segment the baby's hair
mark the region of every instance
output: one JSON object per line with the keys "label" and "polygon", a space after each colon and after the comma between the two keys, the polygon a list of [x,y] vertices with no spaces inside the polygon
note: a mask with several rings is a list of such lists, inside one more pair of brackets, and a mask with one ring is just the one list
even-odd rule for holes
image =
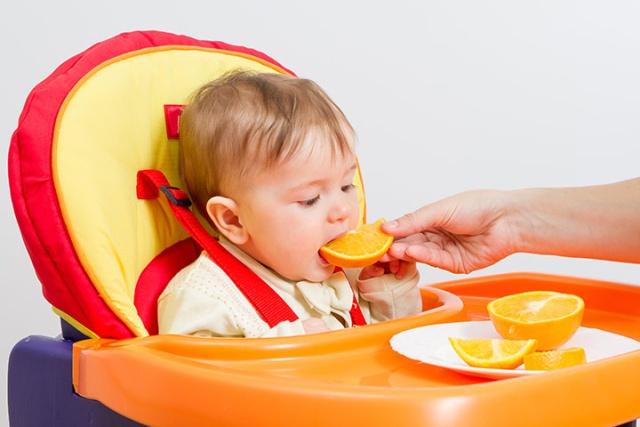
{"label": "baby's hair", "polygon": [[352,128],[341,110],[315,82],[281,74],[234,71],[206,84],[197,90],[190,103],[185,107],[180,120],[180,136],[181,144],[180,167],[183,180],[196,206],[206,219],[206,204],[209,198],[218,195],[226,196],[230,184],[241,185],[252,174],[266,169],[291,157],[299,151],[310,134],[319,142],[330,144],[332,154],[352,152],[354,135]]}

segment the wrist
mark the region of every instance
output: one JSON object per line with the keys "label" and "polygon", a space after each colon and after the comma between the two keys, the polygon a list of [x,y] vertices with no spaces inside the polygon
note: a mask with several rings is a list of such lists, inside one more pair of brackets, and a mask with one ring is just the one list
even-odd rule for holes
{"label": "wrist", "polygon": [[536,252],[535,248],[538,243],[539,232],[544,226],[542,217],[539,213],[544,197],[544,189],[522,189],[505,192],[503,199],[504,204],[503,208],[507,224],[510,229],[510,234],[513,238],[511,243],[513,253],[520,252]]}

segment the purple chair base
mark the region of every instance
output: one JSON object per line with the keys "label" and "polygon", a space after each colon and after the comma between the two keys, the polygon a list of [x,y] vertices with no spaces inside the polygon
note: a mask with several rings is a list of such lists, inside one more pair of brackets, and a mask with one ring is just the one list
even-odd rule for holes
{"label": "purple chair base", "polygon": [[36,427],[49,426],[72,427],[137,427],[142,425],[113,411],[97,401],[83,398],[75,393],[72,386],[72,341],[63,339],[38,336],[30,336],[17,343],[12,350],[9,360],[8,383],[8,400],[10,427]]}

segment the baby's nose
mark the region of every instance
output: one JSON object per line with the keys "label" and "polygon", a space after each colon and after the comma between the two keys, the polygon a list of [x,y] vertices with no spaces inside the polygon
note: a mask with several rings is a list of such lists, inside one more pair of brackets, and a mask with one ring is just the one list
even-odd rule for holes
{"label": "baby's nose", "polygon": [[334,206],[329,213],[329,222],[340,222],[345,220],[349,217],[350,213],[350,208],[348,204],[344,203],[341,203]]}

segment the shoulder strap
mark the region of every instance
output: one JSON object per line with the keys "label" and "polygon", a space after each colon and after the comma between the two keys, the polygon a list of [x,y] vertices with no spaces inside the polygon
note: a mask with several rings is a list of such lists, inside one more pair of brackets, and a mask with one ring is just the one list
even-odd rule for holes
{"label": "shoulder strap", "polygon": [[[353,326],[364,326],[367,324],[358,302],[357,296],[354,291],[354,293],[352,305],[350,310],[350,314]],[[341,272],[346,275],[341,267],[336,266],[334,272],[334,273]]]}
{"label": "shoulder strap", "polygon": [[363,326],[367,325],[366,321],[357,300],[357,297],[354,291],[354,297],[352,305],[350,312],[351,319],[354,326]]}
{"label": "shoulder strap", "polygon": [[168,181],[162,172],[155,170],[143,170],[138,172],[136,189],[138,199],[158,199],[160,191],[165,195],[173,212],[178,220],[185,229],[208,254],[211,259],[224,271],[246,297],[269,326],[273,327],[285,320],[294,321],[299,318],[293,311],[282,299],[278,294],[250,269],[231,254],[215,239],[209,234],[199,222],[189,207],[191,202],[187,194],[178,188],[170,186]]}

